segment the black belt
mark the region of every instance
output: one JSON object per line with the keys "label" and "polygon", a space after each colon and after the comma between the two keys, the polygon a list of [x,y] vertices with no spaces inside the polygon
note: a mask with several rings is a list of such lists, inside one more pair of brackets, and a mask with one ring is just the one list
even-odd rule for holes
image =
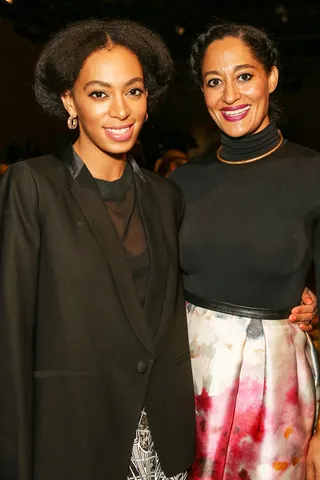
{"label": "black belt", "polygon": [[184,296],[186,301],[194,305],[199,306],[206,309],[213,310],[218,312],[236,316],[254,318],[264,320],[275,320],[288,318],[291,312],[291,308],[281,309],[267,309],[236,305],[228,303],[218,301],[214,301],[204,298],[192,293],[185,291]]}

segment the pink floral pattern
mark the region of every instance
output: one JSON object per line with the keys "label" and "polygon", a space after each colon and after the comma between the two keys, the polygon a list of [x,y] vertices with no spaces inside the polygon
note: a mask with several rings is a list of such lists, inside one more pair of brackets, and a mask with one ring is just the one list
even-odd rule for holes
{"label": "pink floral pattern", "polygon": [[195,393],[197,432],[197,442],[196,459],[189,475],[189,480],[301,480],[305,478],[305,462],[308,445],[313,429],[320,396],[319,367],[313,345],[308,335],[286,320],[258,320],[218,313],[188,304],[187,308],[188,324]]}

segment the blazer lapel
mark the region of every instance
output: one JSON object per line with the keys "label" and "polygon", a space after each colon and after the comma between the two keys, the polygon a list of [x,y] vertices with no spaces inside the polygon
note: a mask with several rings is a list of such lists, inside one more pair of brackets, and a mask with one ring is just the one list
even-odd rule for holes
{"label": "blazer lapel", "polygon": [[[117,234],[102,198],[101,197],[95,182],[85,164],[83,164],[78,175],[71,183],[71,191],[83,212],[91,228],[98,240],[106,256],[112,272],[117,289],[118,294],[128,321],[130,324],[135,334],[148,351],[153,355],[152,341],[151,343],[150,334],[143,309],[138,299],[134,283],[123,248]],[[64,154],[64,160],[71,174],[70,165],[70,151]]]}
{"label": "blazer lapel", "polygon": [[150,330],[153,338],[159,330],[166,289],[168,270],[168,256],[162,224],[161,214],[157,198],[148,181],[143,175],[141,171],[137,172],[137,166],[131,158],[130,161],[133,166],[139,207],[146,234],[149,250],[151,269],[149,286],[145,303],[145,314],[148,320],[148,324],[152,326]]}

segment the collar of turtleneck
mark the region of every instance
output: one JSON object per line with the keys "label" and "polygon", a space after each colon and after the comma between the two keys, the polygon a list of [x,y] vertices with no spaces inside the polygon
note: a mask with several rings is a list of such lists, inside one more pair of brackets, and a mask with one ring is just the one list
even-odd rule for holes
{"label": "collar of turtleneck", "polygon": [[220,154],[221,158],[231,162],[233,161],[238,162],[253,159],[272,151],[279,143],[281,139],[279,132],[274,123],[272,123],[259,133],[238,138],[231,137],[222,132],[221,135],[221,147]]}

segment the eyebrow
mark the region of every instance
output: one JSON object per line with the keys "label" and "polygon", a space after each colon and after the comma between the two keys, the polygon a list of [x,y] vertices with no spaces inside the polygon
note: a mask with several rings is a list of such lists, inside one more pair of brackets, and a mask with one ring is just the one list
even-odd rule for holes
{"label": "eyebrow", "polygon": [[[93,84],[108,88],[112,88],[112,85],[106,82],[98,80],[91,80],[93,81],[89,81],[85,86],[85,90],[86,89]],[[134,77],[127,82],[125,83],[125,87],[127,87],[132,85],[138,82],[144,84],[144,82],[143,78],[139,77]]]}
{"label": "eyebrow", "polygon": [[[248,64],[240,64],[242,65],[238,65],[234,68],[234,72],[236,72],[240,70],[249,68],[254,69],[256,68],[252,65]],[[205,73],[204,78],[205,78],[210,75],[220,75],[219,71],[215,70],[212,70]]]}

